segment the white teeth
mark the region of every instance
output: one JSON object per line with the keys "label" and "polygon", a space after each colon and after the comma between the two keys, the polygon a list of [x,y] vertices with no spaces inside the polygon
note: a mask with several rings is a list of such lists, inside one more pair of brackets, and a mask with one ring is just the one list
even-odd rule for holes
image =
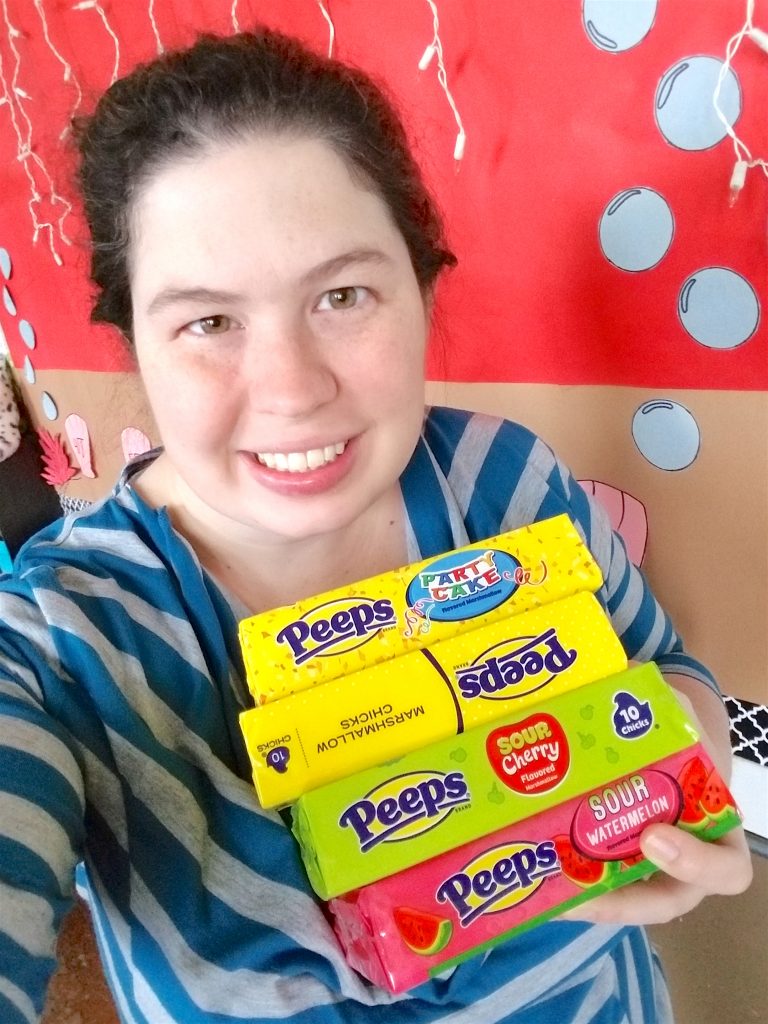
{"label": "white teeth", "polygon": [[306,455],[302,453],[289,453],[287,456],[287,470],[292,473],[305,472],[308,464]]}
{"label": "white teeth", "polygon": [[261,452],[257,453],[257,459],[267,467],[281,472],[300,473],[319,468],[333,461],[344,452],[347,442],[339,442],[335,444],[302,452],[278,453]]}

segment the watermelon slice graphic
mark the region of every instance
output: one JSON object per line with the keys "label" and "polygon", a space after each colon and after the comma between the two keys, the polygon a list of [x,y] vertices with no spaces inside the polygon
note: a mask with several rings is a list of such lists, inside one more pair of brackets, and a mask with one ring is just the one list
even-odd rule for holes
{"label": "watermelon slice graphic", "polygon": [[404,907],[394,907],[393,912],[395,923],[405,944],[414,952],[426,956],[435,954],[443,950],[450,940],[453,930],[451,921],[428,912]]}
{"label": "watermelon slice graphic", "polygon": [[622,859],[619,863],[620,869],[632,867],[640,863],[645,859],[643,853],[641,852]]}
{"label": "watermelon slice graphic", "polygon": [[678,822],[680,826],[690,831],[697,831],[709,825],[709,819],[703,810],[700,803],[708,778],[707,768],[699,756],[695,756],[684,764],[678,776],[678,781],[682,790],[683,800],[683,809]]}
{"label": "watermelon slice graphic", "polygon": [[565,835],[557,835],[553,840],[563,873],[571,880],[584,887],[590,887],[604,880],[615,866],[608,862],[596,860],[582,855],[573,845],[569,837]]}
{"label": "watermelon slice graphic", "polygon": [[729,792],[716,769],[713,769],[706,781],[700,801],[701,807],[710,820],[720,821],[733,807]]}

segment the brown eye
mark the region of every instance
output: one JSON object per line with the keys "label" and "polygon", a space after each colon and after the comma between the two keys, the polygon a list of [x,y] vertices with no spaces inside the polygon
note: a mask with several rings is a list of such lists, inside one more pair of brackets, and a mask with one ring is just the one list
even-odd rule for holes
{"label": "brown eye", "polygon": [[188,325],[188,329],[194,334],[201,335],[211,335],[227,333],[233,326],[233,322],[231,318],[225,315],[219,314],[201,318]]}
{"label": "brown eye", "polygon": [[355,306],[358,300],[358,289],[354,287],[346,287],[335,289],[327,293],[329,306],[334,309],[349,309]]}

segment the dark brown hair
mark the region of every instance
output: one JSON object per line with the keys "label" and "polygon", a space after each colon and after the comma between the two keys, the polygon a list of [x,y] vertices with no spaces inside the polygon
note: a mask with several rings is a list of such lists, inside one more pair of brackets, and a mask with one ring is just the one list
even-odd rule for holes
{"label": "dark brown hair", "polygon": [[78,119],[73,126],[80,153],[79,183],[92,240],[91,277],[98,290],[91,319],[116,325],[128,339],[132,334],[132,311],[129,282],[130,214],[140,189],[161,168],[179,156],[193,154],[215,141],[235,140],[263,132],[318,138],[330,144],[359,178],[385,202],[406,243],[419,284],[424,291],[433,285],[442,267],[455,265],[455,258],[445,245],[441,220],[411,154],[400,118],[380,88],[361,71],[313,52],[291,37],[265,29],[224,38],[204,34],[190,49],[167,53],[135,70],[108,88],[90,117]]}

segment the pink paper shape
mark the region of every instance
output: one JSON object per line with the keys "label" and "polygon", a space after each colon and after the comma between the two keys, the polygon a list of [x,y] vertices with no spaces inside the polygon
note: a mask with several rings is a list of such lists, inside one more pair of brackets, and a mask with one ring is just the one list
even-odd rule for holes
{"label": "pink paper shape", "polygon": [[647,543],[648,527],[646,508],[640,500],[627,492],[605,483],[593,480],[579,480],[580,485],[590,494],[594,496],[607,511],[612,528],[620,534],[626,545],[628,555],[633,564],[640,566],[644,558]]}
{"label": "pink paper shape", "polygon": [[77,414],[71,414],[65,418],[64,426],[76,460],[84,477],[95,478],[95,473],[92,464],[92,451],[89,431],[85,420]]}
{"label": "pink paper shape", "polygon": [[135,457],[152,449],[152,443],[146,434],[139,429],[134,427],[126,427],[121,434],[121,443],[125,461],[128,462]]}

